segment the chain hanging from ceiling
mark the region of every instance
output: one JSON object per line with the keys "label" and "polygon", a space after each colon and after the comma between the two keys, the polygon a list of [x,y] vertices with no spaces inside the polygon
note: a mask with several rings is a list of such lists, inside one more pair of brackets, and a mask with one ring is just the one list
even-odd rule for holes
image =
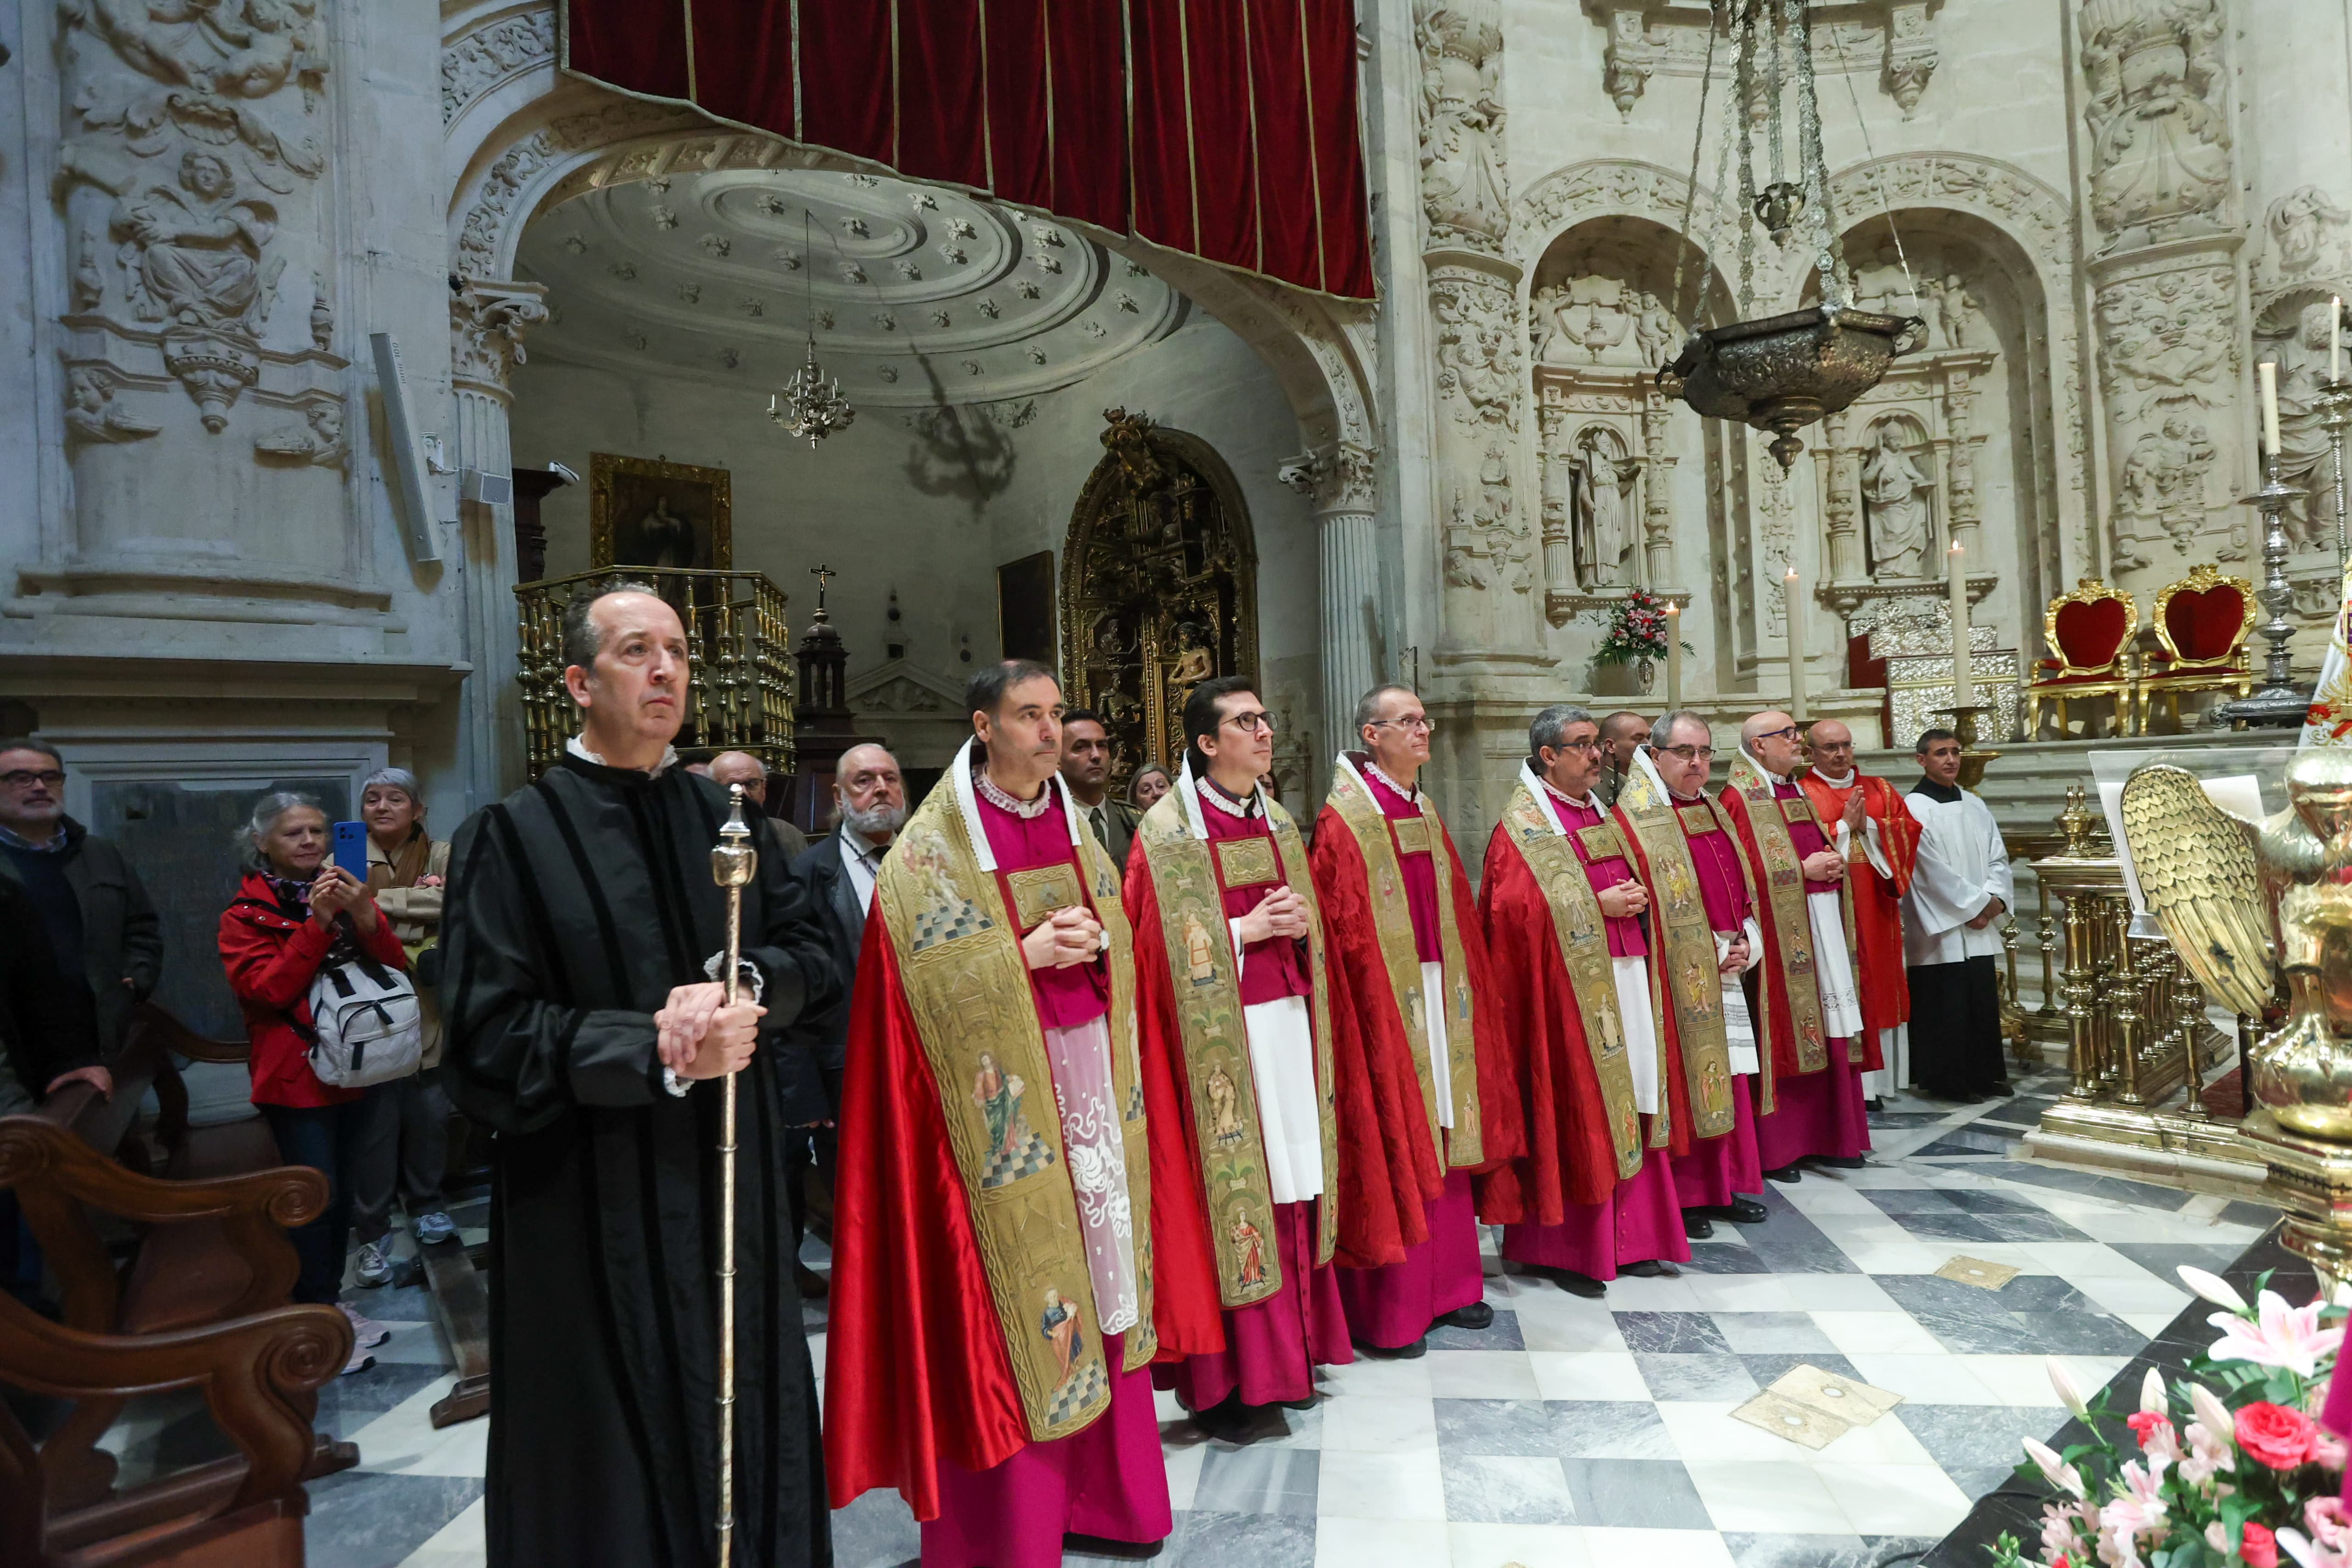
{"label": "chain hanging from ceiling", "polygon": [[[1738,159],[1739,309],[1754,310],[1756,237],[1759,228],[1780,248],[1798,243],[1811,250],[1820,302],[1797,310],[1692,331],[1675,360],[1656,373],[1658,387],[1704,416],[1742,423],[1775,435],[1769,447],[1786,471],[1804,447],[1796,432],[1846,406],[1881,380],[1893,359],[1924,342],[1924,321],[1853,308],[1832,206],[1822,142],[1807,0],[1713,0],[1707,60],[1677,255],[1676,309],[1681,310],[1681,271],[1700,194],[1696,176],[1707,129],[1705,118],[1717,36],[1727,37],[1732,52],[1733,101],[1722,115],[1720,168]],[[1796,181],[1786,178],[1787,100],[1794,92]],[[1767,179],[1759,187],[1754,142],[1758,113],[1765,118]],[[1701,298],[1708,268],[1699,264]],[[1699,319],[1696,301],[1686,320]]]}
{"label": "chain hanging from ceiling", "polygon": [[827,378],[819,363],[814,346],[814,270],[809,212],[803,205],[803,275],[806,283],[807,336],[805,360],[780,395],[772,395],[769,416],[793,437],[807,439],[813,450],[823,438],[852,425],[856,411],[841,395],[837,377]]}

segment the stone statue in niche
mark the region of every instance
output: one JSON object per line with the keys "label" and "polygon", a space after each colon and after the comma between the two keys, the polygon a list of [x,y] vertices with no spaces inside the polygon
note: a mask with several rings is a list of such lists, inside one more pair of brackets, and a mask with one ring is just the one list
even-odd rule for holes
{"label": "stone statue in niche", "polygon": [[1505,118],[1499,77],[1504,40],[1498,0],[1414,0],[1415,33],[1423,61],[1420,162],[1423,203],[1432,238],[1462,240],[1480,249],[1495,249],[1510,227],[1507,177],[1501,134]]}
{"label": "stone statue in niche", "polygon": [[65,418],[68,442],[120,443],[155,436],[161,426],[134,419],[125,406],[114,401],[115,386],[112,378],[96,367],[79,366],[68,372]]}
{"label": "stone statue in niche", "polygon": [[1633,580],[1633,556],[1637,542],[1637,516],[1632,490],[1642,466],[1631,458],[1617,431],[1596,425],[1580,432],[1570,465],[1572,487],[1572,535],[1588,587],[1629,586]]}
{"label": "stone statue in niche", "polygon": [[1654,293],[1643,292],[1639,296],[1633,329],[1638,349],[1644,365],[1663,365],[1680,345],[1682,334],[1679,323]]}
{"label": "stone statue in niche", "polygon": [[2207,477],[2217,454],[2205,427],[2177,410],[2167,416],[2160,429],[2143,432],[2126,458],[2120,479],[2122,510],[2137,521],[2160,527],[2182,552],[2188,552],[2197,532],[2205,525]]}
{"label": "stone statue in niche", "polygon": [[257,336],[266,320],[284,258],[263,264],[263,250],[276,231],[277,209],[269,203],[239,198],[234,174],[223,157],[192,147],[181,159],[175,187],[158,184],[120,207],[115,230],[126,242],[121,254],[135,313],[143,321],[169,321],[182,327]]}
{"label": "stone statue in niche", "polygon": [[1927,575],[1926,562],[1930,542],[1934,484],[1903,443],[1907,431],[1896,421],[1887,419],[1875,426],[1876,444],[1869,449],[1861,469],[1861,484],[1872,569],[1877,578],[1920,578]]}
{"label": "stone statue in niche", "polygon": [[2320,387],[2326,377],[2330,312],[2327,300],[2299,290],[2257,316],[2254,331],[2255,358],[2276,362],[2283,479],[2301,493],[2288,500],[2283,520],[2294,548],[2306,550],[2333,545],[2332,522],[2323,530],[2313,500],[2326,489],[2327,433],[2321,423]]}
{"label": "stone statue in niche", "polygon": [[2144,225],[2161,232],[2176,231],[2183,220],[2210,215],[2229,194],[2231,141],[2225,114],[2211,100],[2221,80],[2221,16],[2213,0],[2108,0],[2082,9],[2080,60],[2090,90],[2084,114],[2092,133],[2091,205],[2098,223],[2110,233]]}

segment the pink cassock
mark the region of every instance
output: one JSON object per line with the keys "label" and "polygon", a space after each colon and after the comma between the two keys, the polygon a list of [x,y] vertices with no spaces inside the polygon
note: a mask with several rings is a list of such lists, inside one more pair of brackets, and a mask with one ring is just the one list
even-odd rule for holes
{"label": "pink cassock", "polygon": [[[1727,1207],[1735,1194],[1761,1193],[1763,1185],[1748,1074],[1733,1075],[1735,1121],[1730,1134],[1695,1142],[1689,1153],[1673,1160],[1673,1172],[1679,1198],[1685,1207]],[[1720,935],[1738,934],[1751,911],[1732,836],[1727,831],[1694,834],[1685,833],[1711,929]],[[1676,805],[1701,804],[1676,799]]]}
{"label": "pink cassock", "polygon": [[1244,1405],[1257,1405],[1307,1399],[1314,1394],[1313,1368],[1318,1364],[1349,1364],[1354,1360],[1337,1273],[1332,1266],[1315,1267],[1314,1206],[1304,1203],[1273,1205],[1276,1247],[1283,1273],[1283,1287],[1273,1298],[1222,1313],[1227,1349],[1153,1367],[1154,1385],[1173,1391],[1187,1411],[1209,1410],[1237,1392]]}
{"label": "pink cassock", "polygon": [[[1653,1260],[1687,1261],[1690,1257],[1672,1158],[1665,1149],[1651,1149],[1634,1177],[1619,1183],[1607,1201],[1591,1205],[1569,1204],[1560,1225],[1514,1225],[1505,1226],[1500,1254],[1506,1259],[1529,1265],[1567,1269],[1604,1281],[1614,1278],[1622,1265]],[[1648,952],[1638,918],[1603,916],[1612,958],[1641,957]],[[1609,819],[1591,807],[1567,803],[1546,793],[1543,802],[1570,835]],[[1597,893],[1633,877],[1631,864],[1621,857],[1586,862],[1587,878]]]}
{"label": "pink cassock", "polygon": [[[1759,1155],[1762,1167],[1775,1170],[1811,1156],[1858,1157],[1871,1151],[1861,1066],[1848,1062],[1848,1040],[1835,1037],[1828,1041],[1828,1065],[1819,1072],[1777,1076],[1774,1082],[1775,1110],[1755,1120]],[[1814,822],[1799,821],[1787,824],[1792,847],[1800,861],[1832,846]],[[1840,882],[1806,880],[1806,894],[1837,891]],[[1803,798],[1803,791],[1795,784],[1779,784],[1775,799]]]}
{"label": "pink cassock", "polygon": [[[1063,1536],[1072,1532],[1140,1543],[1164,1540],[1174,1527],[1150,1373],[1139,1369],[1114,1373],[1110,1408],[1094,1424],[1069,1437],[1029,1445],[988,1471],[972,1472],[942,1458],[937,1466],[940,1516],[921,1526],[921,1568],[1059,1568],[1064,1560]],[[1113,1369],[1122,1364],[1123,1335],[1108,1335],[1103,1342],[1106,1360]]]}
{"label": "pink cassock", "polygon": [[[1437,1318],[1480,1301],[1484,1295],[1483,1267],[1470,1181],[1466,1170],[1447,1169],[1444,1194],[1425,1204],[1428,1240],[1409,1249],[1403,1261],[1373,1269],[1338,1269],[1339,1286],[1349,1332],[1359,1342],[1381,1349],[1401,1349],[1422,1338]],[[1442,961],[1433,867],[1428,853],[1399,857],[1413,924],[1417,956],[1425,963]],[[1367,773],[1364,777],[1373,797],[1391,820],[1419,816],[1419,807]]]}

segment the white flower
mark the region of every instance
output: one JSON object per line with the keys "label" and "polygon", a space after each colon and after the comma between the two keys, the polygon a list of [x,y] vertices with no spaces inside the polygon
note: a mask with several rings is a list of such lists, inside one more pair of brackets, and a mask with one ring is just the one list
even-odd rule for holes
{"label": "white flower", "polygon": [[2157,1368],[2149,1367],[2144,1379],[2139,1407],[2140,1412],[2169,1415],[2163,1379]]}
{"label": "white flower", "polygon": [[2023,1440],[2023,1448],[2051,1484],[2078,1500],[2087,1499],[2087,1489],[2078,1470],[2042,1442],[2030,1437]]}
{"label": "white flower", "polygon": [[2227,1449],[2233,1444],[2234,1421],[2232,1415],[2213,1393],[2201,1384],[2192,1384],[2189,1390],[2191,1404],[2198,1421],[2210,1438]]}
{"label": "white flower", "polygon": [[2210,1272],[2184,1264],[2178,1267],[2178,1275],[2192,1292],[2203,1300],[2235,1312],[2244,1313],[2250,1310],[2242,1297],[2229,1283]]}
{"label": "white flower", "polygon": [[2079,1418],[2086,1418],[2088,1414],[2086,1402],[2078,1384],[2058,1358],[2045,1358],[2046,1373],[2062,1401],[2074,1415]]}

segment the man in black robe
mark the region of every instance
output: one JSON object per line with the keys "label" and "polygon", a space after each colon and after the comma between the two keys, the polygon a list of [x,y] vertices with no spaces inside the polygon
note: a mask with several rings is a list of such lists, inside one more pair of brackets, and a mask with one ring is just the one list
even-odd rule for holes
{"label": "man in black robe", "polygon": [[830,1562],[817,1399],[802,1321],[780,1152],[788,1135],[781,1036],[804,1009],[823,1005],[839,986],[821,929],[764,816],[750,816],[760,865],[742,899],[743,1001],[720,1005],[726,905],[709,867],[729,805],[719,786],[679,767],[672,749],[689,685],[686,635],[672,607],[638,584],[577,597],[564,620],[565,679],[583,727],[545,777],[471,817],[455,837],[444,935],[445,1086],[461,1110],[496,1131],[491,1228],[491,1426],[488,1471],[488,1559],[494,1568],[696,1568],[715,1558],[719,1085],[706,1081],[739,1066],[733,1563],[791,1568]]}

